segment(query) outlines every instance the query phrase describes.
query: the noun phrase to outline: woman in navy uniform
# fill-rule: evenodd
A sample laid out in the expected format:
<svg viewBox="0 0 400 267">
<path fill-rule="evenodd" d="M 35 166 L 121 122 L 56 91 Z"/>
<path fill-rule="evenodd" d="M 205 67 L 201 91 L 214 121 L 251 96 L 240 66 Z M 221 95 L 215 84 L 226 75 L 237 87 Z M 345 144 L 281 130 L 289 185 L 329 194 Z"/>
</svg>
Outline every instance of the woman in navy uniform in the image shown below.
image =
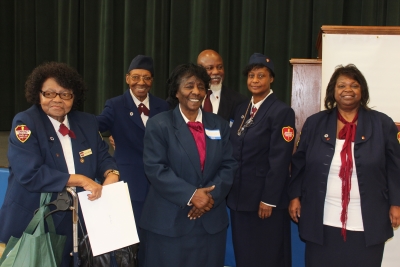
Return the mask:
<svg viewBox="0 0 400 267">
<path fill-rule="evenodd" d="M 77 192 L 87 190 L 92 193 L 88 195 L 89 200 L 95 200 L 101 197 L 102 185 L 95 182 L 95 177 L 105 185 L 119 181 L 119 176 L 115 162 L 108 153 L 108 146 L 102 139 L 99 133 L 96 117 L 76 110 L 84 99 L 85 86 L 81 77 L 75 70 L 63 63 L 49 62 L 35 68 L 28 78 L 25 85 L 25 94 L 27 101 L 34 105 L 30 108 L 16 115 L 13 120 L 9 141 L 8 157 L 10 166 L 9 171 L 8 186 L 4 202 L 0 212 L 0 238 L 1 242 L 7 242 L 11 236 L 19 238 L 32 218 L 35 210 L 39 207 L 40 196 L 42 192 L 53 192 L 53 199 L 67 186 L 76 187 Z M 69 254 L 72 250 L 72 211 L 57 212 L 52 215 L 55 225 L 57 234 L 67 236 L 61 266 L 69 266 L 71 258 Z"/>
<path fill-rule="evenodd" d="M 376 267 L 381 266 L 385 242 L 393 236 L 393 227 L 398 227 L 400 223 L 400 150 L 398 130 L 391 118 L 382 113 L 372 110 L 368 107 L 369 97 L 368 86 L 365 78 L 355 65 L 338 66 L 329 81 L 326 92 L 325 105 L 326 110 L 310 116 L 304 124 L 297 150 L 292 159 L 292 176 L 289 188 L 290 200 L 289 212 L 293 220 L 299 223 L 299 234 L 306 242 L 306 266 L 343 267 L 351 266 Z"/>
<path fill-rule="evenodd" d="M 238 166 L 232 156 L 232 149 L 229 139 L 229 123 L 217 115 L 201 110 L 201 105 L 209 86 L 210 78 L 204 68 L 193 64 L 184 64 L 175 68 L 168 81 L 170 97 L 178 104 L 175 109 L 158 114 L 147 122 L 144 140 L 144 166 L 146 174 L 150 182 L 150 188 L 144 206 L 140 224 L 143 229 L 142 233 L 145 237 L 145 267 L 223 267 L 228 219 L 225 199 L 231 186 L 234 172 Z"/>
<path fill-rule="evenodd" d="M 290 219 L 287 213 L 288 198 L 286 185 L 289 174 L 289 166 L 293 149 L 295 120 L 294 111 L 288 106 L 277 99 L 270 86 L 275 76 L 273 63 L 270 58 L 259 53 L 255 53 L 250 57 L 249 62 L 243 73 L 247 78 L 247 86 L 252 95 L 251 101 L 242 104 L 236 109 L 234 122 L 231 129 L 230 139 L 233 145 L 233 155 L 240 165 L 236 172 L 232 188 L 228 196 L 227 203 L 231 211 L 232 233 L 234 249 L 237 267 L 280 266 L 291 267 Z"/>
</svg>

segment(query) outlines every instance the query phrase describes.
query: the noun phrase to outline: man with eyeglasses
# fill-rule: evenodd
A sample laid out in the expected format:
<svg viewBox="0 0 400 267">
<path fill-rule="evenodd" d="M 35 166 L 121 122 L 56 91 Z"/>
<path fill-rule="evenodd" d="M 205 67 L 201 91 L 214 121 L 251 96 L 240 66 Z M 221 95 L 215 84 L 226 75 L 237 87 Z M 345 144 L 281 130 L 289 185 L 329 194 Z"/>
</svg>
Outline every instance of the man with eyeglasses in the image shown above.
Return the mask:
<svg viewBox="0 0 400 267">
<path fill-rule="evenodd" d="M 107 100 L 103 112 L 97 117 L 100 132 L 109 131 L 114 139 L 116 150 L 115 148 L 114 157 L 116 161 L 121 175 L 121 179 L 128 183 L 129 190 L 136 223 L 138 225 L 142 211 L 144 201 L 148 191 L 149 184 L 144 172 L 143 157 L 143 141 L 147 120 L 160 112 L 167 111 L 169 107 L 166 101 L 153 95 L 149 92 L 152 86 L 154 74 L 153 60 L 150 56 L 138 55 L 132 61 L 125 76 L 129 89 L 124 94 Z M 139 239 L 142 240 L 140 229 L 138 228 Z M 140 263 L 141 254 L 139 249 L 139 265 Z"/>
<path fill-rule="evenodd" d="M 228 87 L 222 84 L 224 77 L 225 72 L 222 58 L 215 50 L 208 49 L 201 52 L 198 56 L 197 60 L 197 64 L 204 67 L 211 78 L 210 87 L 208 91 L 207 95 L 203 103 L 203 110 L 217 114 L 229 122 L 233 117 L 235 109 L 238 105 L 247 100 L 247 97 Z"/>
</svg>

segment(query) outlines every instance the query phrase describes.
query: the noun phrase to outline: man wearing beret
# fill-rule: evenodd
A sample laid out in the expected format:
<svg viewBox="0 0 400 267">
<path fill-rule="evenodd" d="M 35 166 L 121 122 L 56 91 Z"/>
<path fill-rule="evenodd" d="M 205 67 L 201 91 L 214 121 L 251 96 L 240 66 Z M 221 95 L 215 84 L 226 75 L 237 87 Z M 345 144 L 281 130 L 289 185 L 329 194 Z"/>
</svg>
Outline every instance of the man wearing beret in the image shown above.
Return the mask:
<svg viewBox="0 0 400 267">
<path fill-rule="evenodd" d="M 121 179 L 128 183 L 129 191 L 136 224 L 138 225 L 142 211 L 143 206 L 148 190 L 149 184 L 144 172 L 143 159 L 143 141 L 145 130 L 147 120 L 157 114 L 169 109 L 167 102 L 149 93 L 152 85 L 154 75 L 153 58 L 143 55 L 138 55 L 132 61 L 126 74 L 126 82 L 129 88 L 124 94 L 113 98 L 106 101 L 104 111 L 97 117 L 100 132 L 109 131 L 113 137 L 116 149 L 114 155 L 120 174 Z M 141 239 L 141 232 L 138 228 L 139 239 Z M 140 252 L 139 254 L 139 263 L 140 261 Z"/>
<path fill-rule="evenodd" d="M 237 106 L 243 102 L 247 100 L 247 97 L 228 87 L 222 84 L 224 77 L 224 66 L 222 58 L 215 50 L 208 49 L 201 52 L 198 56 L 197 60 L 197 64 L 204 67 L 211 78 L 210 87 L 208 91 L 207 95 L 203 103 L 203 110 L 217 114 L 229 122 L 233 118 L 234 112 Z"/>
</svg>

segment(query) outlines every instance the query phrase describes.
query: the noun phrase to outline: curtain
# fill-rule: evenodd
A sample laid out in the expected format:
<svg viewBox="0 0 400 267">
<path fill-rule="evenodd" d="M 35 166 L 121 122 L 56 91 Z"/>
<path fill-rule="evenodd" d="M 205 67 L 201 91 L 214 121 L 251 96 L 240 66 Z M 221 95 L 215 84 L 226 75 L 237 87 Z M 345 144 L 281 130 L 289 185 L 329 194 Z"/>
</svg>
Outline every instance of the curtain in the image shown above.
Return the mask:
<svg viewBox="0 0 400 267">
<path fill-rule="evenodd" d="M 55 61 L 64 62 L 75 68 L 83 76 L 89 90 L 82 110 L 98 115 L 102 110 L 107 99 L 121 94 L 126 90 L 125 75 L 130 62 L 137 54 L 145 54 L 153 57 L 155 64 L 155 77 L 151 93 L 162 98 L 167 97 L 166 81 L 173 68 L 182 63 L 196 62 L 197 56 L 203 49 L 213 49 L 219 52 L 224 60 L 225 70 L 225 84 L 248 96 L 246 81 L 242 71 L 252 53 L 259 52 L 267 55 L 274 61 L 276 77 L 271 87 L 281 100 L 290 104 L 291 90 L 291 67 L 288 61 L 292 58 L 317 58 L 317 51 L 315 45 L 321 25 L 351 25 L 400 26 L 400 1 L 394 0 L 241 0 L 26 0 L 1 0 L 0 5 L 0 77 L 2 88 L 0 95 L 1 116 L 0 121 L 0 130 L 9 132 L 12 119 L 15 114 L 29 107 L 24 96 L 24 85 L 26 78 L 34 67 L 46 61 Z"/>
</svg>

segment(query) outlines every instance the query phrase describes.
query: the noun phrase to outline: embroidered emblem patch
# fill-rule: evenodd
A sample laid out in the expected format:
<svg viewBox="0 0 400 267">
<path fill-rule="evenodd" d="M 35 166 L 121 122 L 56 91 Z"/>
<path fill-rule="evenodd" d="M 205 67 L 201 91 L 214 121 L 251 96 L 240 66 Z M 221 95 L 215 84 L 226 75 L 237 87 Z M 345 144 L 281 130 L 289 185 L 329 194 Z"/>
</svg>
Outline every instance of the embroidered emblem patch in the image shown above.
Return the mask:
<svg viewBox="0 0 400 267">
<path fill-rule="evenodd" d="M 28 140 L 29 136 L 30 138 L 31 133 L 30 129 L 25 125 L 17 125 L 17 127 L 15 129 L 15 133 L 18 140 L 23 143 Z"/>
<path fill-rule="evenodd" d="M 292 127 L 288 126 L 282 128 L 282 135 L 285 141 L 290 142 L 294 139 L 294 129 Z"/>
<path fill-rule="evenodd" d="M 400 132 L 397 133 L 397 138 L 399 142 L 400 145 Z"/>
</svg>

